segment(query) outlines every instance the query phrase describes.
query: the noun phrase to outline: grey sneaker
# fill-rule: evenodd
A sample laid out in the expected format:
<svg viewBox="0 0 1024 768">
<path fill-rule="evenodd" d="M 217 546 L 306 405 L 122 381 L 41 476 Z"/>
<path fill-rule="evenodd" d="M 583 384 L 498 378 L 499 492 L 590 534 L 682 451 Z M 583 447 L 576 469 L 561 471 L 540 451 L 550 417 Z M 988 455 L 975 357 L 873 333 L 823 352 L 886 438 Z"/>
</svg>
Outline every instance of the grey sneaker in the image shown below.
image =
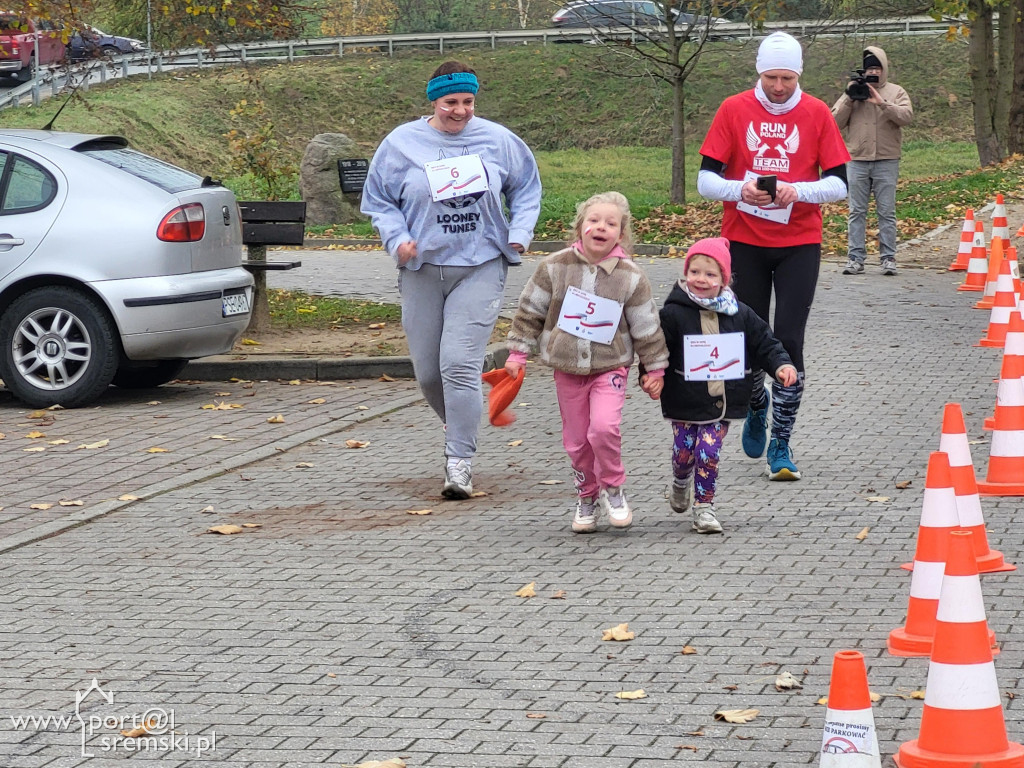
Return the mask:
<svg viewBox="0 0 1024 768">
<path fill-rule="evenodd" d="M 689 478 L 681 485 L 679 480 L 675 479 L 670 485 L 666 495 L 669 501 L 670 506 L 676 513 L 684 513 L 690 510 L 693 503 L 693 477 Z"/>
<path fill-rule="evenodd" d="M 693 516 L 692 529 L 701 534 L 721 533 L 723 529 L 717 518 L 715 506 L 711 503 L 696 503 L 693 507 Z"/>
<path fill-rule="evenodd" d="M 845 275 L 855 275 L 864 273 L 865 268 L 863 263 L 854 259 L 849 259 L 842 272 Z"/>
<path fill-rule="evenodd" d="M 601 507 L 608 517 L 610 525 L 617 528 L 626 528 L 630 526 L 632 521 L 632 514 L 625 497 L 622 487 L 610 487 L 600 492 L 599 500 Z"/>
<path fill-rule="evenodd" d="M 881 271 L 883 275 L 892 276 L 897 274 L 897 265 L 895 259 L 889 257 L 881 259 Z"/>
<path fill-rule="evenodd" d="M 469 459 L 449 459 L 447 464 L 445 481 L 442 491 L 442 496 L 448 499 L 460 500 L 469 498 L 473 491 L 471 463 Z"/>
<path fill-rule="evenodd" d="M 597 502 L 593 497 L 578 497 L 575 514 L 572 523 L 572 530 L 576 533 L 589 533 L 594 532 L 597 528 L 598 517 Z"/>
</svg>

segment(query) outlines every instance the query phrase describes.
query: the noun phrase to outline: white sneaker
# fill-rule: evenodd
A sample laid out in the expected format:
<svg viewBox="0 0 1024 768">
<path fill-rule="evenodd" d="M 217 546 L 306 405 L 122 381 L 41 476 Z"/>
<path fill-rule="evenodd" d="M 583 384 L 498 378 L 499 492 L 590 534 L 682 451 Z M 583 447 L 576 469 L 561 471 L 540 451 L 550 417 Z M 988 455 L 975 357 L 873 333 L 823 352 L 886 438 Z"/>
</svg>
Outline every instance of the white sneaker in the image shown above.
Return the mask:
<svg viewBox="0 0 1024 768">
<path fill-rule="evenodd" d="M 578 497 L 575 514 L 572 523 L 572 530 L 576 533 L 589 533 L 594 532 L 597 528 L 598 517 L 597 502 L 593 497 Z"/>
<path fill-rule="evenodd" d="M 625 497 L 622 487 L 611 487 L 601 490 L 599 498 L 601 507 L 608 516 L 610 525 L 617 528 L 626 528 L 630 526 L 632 521 L 632 514 Z"/>
<path fill-rule="evenodd" d="M 666 494 L 671 508 L 678 513 L 684 513 L 689 511 L 693 503 L 693 478 L 691 477 L 686 481 L 685 485 L 679 485 L 679 480 L 674 480 L 670 485 Z"/>
<path fill-rule="evenodd" d="M 693 514 L 692 529 L 701 534 L 721 533 L 723 529 L 717 518 L 714 505 L 710 503 L 696 503 L 693 507 Z"/>
<path fill-rule="evenodd" d="M 442 491 L 442 496 L 448 499 L 459 500 L 469 498 L 473 491 L 471 461 L 467 459 L 449 459 L 447 464 L 445 481 Z"/>
</svg>

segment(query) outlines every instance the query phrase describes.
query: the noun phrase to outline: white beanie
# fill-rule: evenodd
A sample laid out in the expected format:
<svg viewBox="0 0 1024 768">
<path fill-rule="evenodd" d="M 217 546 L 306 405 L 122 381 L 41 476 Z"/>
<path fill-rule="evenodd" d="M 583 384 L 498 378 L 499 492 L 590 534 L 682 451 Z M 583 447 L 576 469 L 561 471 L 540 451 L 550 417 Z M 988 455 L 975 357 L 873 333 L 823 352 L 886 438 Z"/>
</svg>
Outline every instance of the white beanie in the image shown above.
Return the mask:
<svg viewBox="0 0 1024 768">
<path fill-rule="evenodd" d="M 759 74 L 769 70 L 780 69 L 790 70 L 798 74 L 802 73 L 802 50 L 799 42 L 789 34 L 782 32 L 775 32 L 765 38 L 759 46 L 756 64 L 756 69 Z"/>
</svg>

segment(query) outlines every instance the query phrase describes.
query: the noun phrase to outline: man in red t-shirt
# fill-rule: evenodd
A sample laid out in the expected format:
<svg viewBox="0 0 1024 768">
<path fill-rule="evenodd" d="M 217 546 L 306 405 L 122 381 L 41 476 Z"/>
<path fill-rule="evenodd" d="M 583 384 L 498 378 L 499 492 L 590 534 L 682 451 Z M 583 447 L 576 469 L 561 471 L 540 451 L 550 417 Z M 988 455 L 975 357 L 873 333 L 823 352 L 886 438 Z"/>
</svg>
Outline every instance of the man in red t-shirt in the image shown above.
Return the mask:
<svg viewBox="0 0 1024 768">
<path fill-rule="evenodd" d="M 706 198 L 724 201 L 722 235 L 730 240 L 736 296 L 770 324 L 799 371 L 798 384 L 787 387 L 773 381 L 771 401 L 763 386 L 764 371 L 754 370 L 755 387 L 743 430 L 743 448 L 749 457 L 760 457 L 768 446 L 766 472 L 770 480 L 800 480 L 789 443 L 804 387 L 803 337 L 818 278 L 822 231 L 821 203 L 841 200 L 847 196 L 845 163 L 851 159 L 827 104 L 801 91 L 802 51 L 797 39 L 780 32 L 767 36 L 759 47 L 756 66 L 759 78 L 754 89 L 727 98 L 717 111 L 701 149 L 702 161 L 697 190 Z M 767 411 L 772 404 L 771 443 L 767 439 Z M 774 324 L 768 316 L 773 289 L 776 303 Z"/>
</svg>

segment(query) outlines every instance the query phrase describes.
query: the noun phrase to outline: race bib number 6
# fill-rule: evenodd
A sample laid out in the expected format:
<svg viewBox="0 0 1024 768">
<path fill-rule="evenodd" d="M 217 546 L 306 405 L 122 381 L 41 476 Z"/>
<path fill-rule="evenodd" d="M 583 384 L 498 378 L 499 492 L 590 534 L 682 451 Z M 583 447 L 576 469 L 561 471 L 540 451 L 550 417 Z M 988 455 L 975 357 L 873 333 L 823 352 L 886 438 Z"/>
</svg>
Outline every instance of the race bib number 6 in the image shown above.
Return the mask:
<svg viewBox="0 0 1024 768">
<path fill-rule="evenodd" d="M 438 202 L 488 190 L 486 173 L 479 155 L 472 154 L 425 163 L 425 169 L 433 201 Z"/>
</svg>

